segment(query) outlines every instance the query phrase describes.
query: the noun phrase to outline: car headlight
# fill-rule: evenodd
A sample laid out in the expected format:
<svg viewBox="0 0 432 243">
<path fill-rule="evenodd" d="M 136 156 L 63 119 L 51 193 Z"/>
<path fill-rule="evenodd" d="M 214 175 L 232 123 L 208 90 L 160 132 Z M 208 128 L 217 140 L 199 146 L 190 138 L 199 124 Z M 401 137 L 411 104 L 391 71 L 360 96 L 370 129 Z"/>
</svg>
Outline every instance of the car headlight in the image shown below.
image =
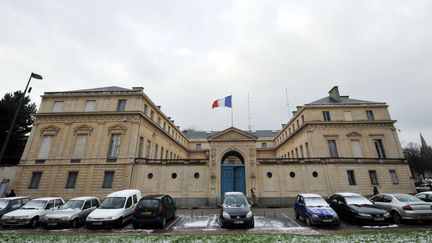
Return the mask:
<svg viewBox="0 0 432 243">
<path fill-rule="evenodd" d="M 27 215 L 19 217 L 19 219 L 26 219 L 30 217 Z"/>
<path fill-rule="evenodd" d="M 92 217 L 88 216 L 86 219 L 86 221 L 92 221 L 94 219 Z"/>
<path fill-rule="evenodd" d="M 316 219 L 320 217 L 319 216 L 315 214 L 311 214 L 312 218 Z"/>
<path fill-rule="evenodd" d="M 251 210 L 247 213 L 246 218 L 250 218 L 253 217 L 253 212 Z"/>
<path fill-rule="evenodd" d="M 366 217 L 372 217 L 371 214 L 363 213 L 358 213 L 359 216 Z"/>
<path fill-rule="evenodd" d="M 226 212 L 224 211 L 222 214 L 223 218 L 228 219 L 230 219 L 230 215 Z"/>
<path fill-rule="evenodd" d="M 68 216 L 65 216 L 61 217 L 61 220 L 68 220 L 70 218 Z"/>
<path fill-rule="evenodd" d="M 332 217 L 334 218 L 332 219 L 339 219 L 338 215 L 336 214 L 335 213 Z"/>
<path fill-rule="evenodd" d="M 384 217 L 390 217 L 391 216 L 389 212 L 386 212 L 384 215 Z"/>
</svg>

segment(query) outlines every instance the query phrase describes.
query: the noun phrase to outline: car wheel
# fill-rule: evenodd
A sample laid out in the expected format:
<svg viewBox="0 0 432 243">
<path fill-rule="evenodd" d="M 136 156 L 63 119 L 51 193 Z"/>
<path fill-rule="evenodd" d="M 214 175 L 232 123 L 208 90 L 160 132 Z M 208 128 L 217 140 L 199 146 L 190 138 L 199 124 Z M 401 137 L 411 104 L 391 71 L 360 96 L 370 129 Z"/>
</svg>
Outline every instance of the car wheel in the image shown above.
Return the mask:
<svg viewBox="0 0 432 243">
<path fill-rule="evenodd" d="M 78 219 L 74 219 L 71 224 L 71 228 L 77 228 L 78 226 Z"/>
<path fill-rule="evenodd" d="M 139 224 L 133 223 L 132 227 L 133 225 L 133 229 L 138 229 L 139 228 Z"/>
<path fill-rule="evenodd" d="M 123 219 L 121 216 L 117 221 L 115 226 L 117 227 L 115 228 L 121 228 L 123 224 Z"/>
<path fill-rule="evenodd" d="M 401 215 L 397 212 L 395 211 L 393 211 L 392 214 L 392 218 L 394 222 L 394 223 L 398 224 L 401 223 L 402 219 Z"/>
<path fill-rule="evenodd" d="M 254 221 L 253 219 L 249 226 L 249 228 L 254 228 Z"/>
<path fill-rule="evenodd" d="M 312 223 L 308 216 L 305 216 L 305 221 L 307 226 L 312 226 Z"/>
<path fill-rule="evenodd" d="M 296 211 L 295 214 L 295 219 L 299 220 L 297 219 L 299 219 L 299 215 Z"/>
<path fill-rule="evenodd" d="M 38 217 L 34 217 L 34 219 L 33 217 L 29 224 L 30 227 L 33 228 L 37 227 L 37 226 L 39 222 Z"/>
<path fill-rule="evenodd" d="M 166 225 L 166 219 L 164 216 L 163 218 L 160 225 L 162 229 L 164 229 Z"/>
</svg>

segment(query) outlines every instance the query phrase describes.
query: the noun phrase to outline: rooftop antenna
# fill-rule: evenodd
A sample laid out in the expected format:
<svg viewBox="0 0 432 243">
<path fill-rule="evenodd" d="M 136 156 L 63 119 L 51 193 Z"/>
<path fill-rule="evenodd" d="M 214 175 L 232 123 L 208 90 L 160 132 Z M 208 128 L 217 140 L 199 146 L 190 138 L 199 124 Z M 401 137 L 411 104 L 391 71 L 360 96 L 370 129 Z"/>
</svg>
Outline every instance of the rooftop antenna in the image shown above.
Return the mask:
<svg viewBox="0 0 432 243">
<path fill-rule="evenodd" d="M 248 130 L 251 131 L 251 123 L 250 108 L 250 96 L 248 92 Z"/>
<path fill-rule="evenodd" d="M 288 117 L 290 120 L 291 116 L 291 112 L 289 104 L 288 93 L 287 88 L 285 89 L 286 93 L 286 103 L 288 111 Z"/>
</svg>

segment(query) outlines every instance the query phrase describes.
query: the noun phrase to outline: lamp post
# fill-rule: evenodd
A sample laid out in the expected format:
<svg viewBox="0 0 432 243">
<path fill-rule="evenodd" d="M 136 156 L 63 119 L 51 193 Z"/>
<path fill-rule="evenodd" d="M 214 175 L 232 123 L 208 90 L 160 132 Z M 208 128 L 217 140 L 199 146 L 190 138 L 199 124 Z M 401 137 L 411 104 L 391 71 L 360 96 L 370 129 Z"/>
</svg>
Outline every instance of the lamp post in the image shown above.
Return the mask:
<svg viewBox="0 0 432 243">
<path fill-rule="evenodd" d="M 42 79 L 42 76 L 38 74 L 32 73 L 31 74 L 28 81 L 22 96 L 20 99 L 13 118 L 12 120 L 9 128 L 4 142 L 1 149 L 0 154 L 0 163 L 2 162 L 11 134 L 16 122 L 17 117 L 19 113 L 26 94 L 31 80 L 32 78 L 37 79 Z"/>
</svg>

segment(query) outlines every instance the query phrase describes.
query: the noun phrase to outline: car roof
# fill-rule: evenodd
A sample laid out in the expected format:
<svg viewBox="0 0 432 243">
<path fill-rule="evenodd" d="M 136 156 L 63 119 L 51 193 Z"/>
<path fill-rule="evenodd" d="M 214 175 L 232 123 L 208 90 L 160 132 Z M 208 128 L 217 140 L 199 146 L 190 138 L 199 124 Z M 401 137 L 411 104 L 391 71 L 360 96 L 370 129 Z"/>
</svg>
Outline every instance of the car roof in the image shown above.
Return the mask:
<svg viewBox="0 0 432 243">
<path fill-rule="evenodd" d="M 421 192 L 415 195 L 424 194 L 432 194 L 432 191 L 427 191 L 425 192 Z"/>
<path fill-rule="evenodd" d="M 134 189 L 127 189 L 129 190 L 125 190 L 117 191 L 113 192 L 106 196 L 109 197 L 117 197 L 130 196 L 132 194 L 140 194 L 142 193 L 138 190 Z"/>
<path fill-rule="evenodd" d="M 407 196 L 405 195 L 411 196 L 411 195 L 404 193 L 381 193 L 377 195 L 382 195 L 395 196 L 402 195 Z"/>
<path fill-rule="evenodd" d="M 29 197 L 22 196 L 18 196 L 16 197 L 10 197 L 0 198 L 0 199 L 7 200 L 23 199 L 32 199 Z"/>
<path fill-rule="evenodd" d="M 64 200 L 60 197 L 41 197 L 43 198 L 38 198 L 32 200 L 50 200 L 59 199 Z"/>
<path fill-rule="evenodd" d="M 245 195 L 241 192 L 226 192 L 225 191 L 224 196 L 233 195 Z"/>
<path fill-rule="evenodd" d="M 306 197 L 304 198 L 313 197 L 318 197 L 322 198 L 323 197 L 317 194 L 307 193 L 303 194 L 298 194 L 301 196 Z"/>
<path fill-rule="evenodd" d="M 362 196 L 361 195 L 357 193 L 347 192 L 338 192 L 340 193 L 335 193 L 335 195 L 346 196 L 360 196 L 358 195 Z"/>
<path fill-rule="evenodd" d="M 152 195 L 147 195 L 142 197 L 141 199 L 159 199 L 163 197 L 164 196 L 166 195 L 160 194 L 154 194 Z"/>
<path fill-rule="evenodd" d="M 71 200 L 84 200 L 95 199 L 99 199 L 97 197 L 91 196 L 83 196 L 79 197 L 69 199 Z"/>
</svg>

